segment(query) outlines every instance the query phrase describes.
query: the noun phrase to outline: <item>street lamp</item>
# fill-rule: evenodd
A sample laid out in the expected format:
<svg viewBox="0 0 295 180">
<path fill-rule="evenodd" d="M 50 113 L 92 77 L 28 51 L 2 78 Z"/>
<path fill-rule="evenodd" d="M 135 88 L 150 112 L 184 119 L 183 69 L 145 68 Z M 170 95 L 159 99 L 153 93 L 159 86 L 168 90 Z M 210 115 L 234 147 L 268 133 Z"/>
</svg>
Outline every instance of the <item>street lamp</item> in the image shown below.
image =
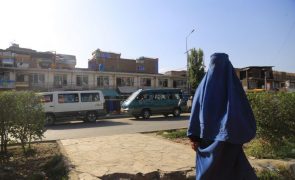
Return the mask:
<svg viewBox="0 0 295 180">
<path fill-rule="evenodd" d="M 189 93 L 190 90 L 189 75 L 189 56 L 188 52 L 187 43 L 188 38 L 195 30 L 194 28 L 186 37 L 186 47 L 187 61 L 187 70 L 186 74 L 187 78 L 187 90 L 189 94 L 190 92 Z"/>
</svg>

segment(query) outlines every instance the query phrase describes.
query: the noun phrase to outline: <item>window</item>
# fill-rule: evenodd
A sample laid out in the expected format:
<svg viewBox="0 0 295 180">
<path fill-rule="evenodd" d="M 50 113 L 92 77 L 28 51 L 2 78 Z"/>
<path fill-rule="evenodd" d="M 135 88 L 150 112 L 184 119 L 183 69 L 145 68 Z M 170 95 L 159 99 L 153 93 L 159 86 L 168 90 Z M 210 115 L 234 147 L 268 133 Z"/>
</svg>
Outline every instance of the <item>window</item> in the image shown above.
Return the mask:
<svg viewBox="0 0 295 180">
<path fill-rule="evenodd" d="M 67 86 L 67 75 L 65 74 L 61 75 L 63 74 L 58 74 L 54 76 L 54 86 L 57 87 Z"/>
<path fill-rule="evenodd" d="M 184 80 L 173 80 L 173 86 L 174 88 L 181 87 L 185 87 L 186 85 L 186 81 Z"/>
<path fill-rule="evenodd" d="M 166 100 L 167 98 L 167 94 L 161 93 L 156 93 L 154 99 L 157 100 Z"/>
<path fill-rule="evenodd" d="M 53 99 L 53 95 L 51 94 L 49 95 L 43 95 L 41 98 L 41 102 L 43 103 L 47 103 L 52 102 Z"/>
<path fill-rule="evenodd" d="M 149 78 L 141 78 L 140 81 L 140 86 L 151 86 L 151 79 Z"/>
<path fill-rule="evenodd" d="M 81 76 L 83 75 L 77 75 L 76 78 L 76 84 L 77 86 L 81 86 L 88 85 L 88 76 L 86 75 Z"/>
<path fill-rule="evenodd" d="M 140 71 L 144 71 L 145 70 L 144 66 L 140 65 L 138 67 L 137 65 L 137 70 Z"/>
<path fill-rule="evenodd" d="M 19 82 L 25 82 L 25 76 L 26 75 L 17 73 L 16 76 L 16 81 Z"/>
<path fill-rule="evenodd" d="M 109 85 L 109 77 L 107 76 L 100 76 L 98 77 L 97 78 L 97 87 L 108 87 Z"/>
<path fill-rule="evenodd" d="M 100 99 L 99 93 L 81 93 L 81 102 L 98 102 Z"/>
<path fill-rule="evenodd" d="M 0 81 L 5 81 L 9 80 L 9 72 L 0 72 Z"/>
<path fill-rule="evenodd" d="M 75 103 L 79 102 L 79 99 L 78 94 L 74 93 L 72 94 L 58 94 L 58 103 Z"/>
<path fill-rule="evenodd" d="M 175 95 L 174 93 L 172 99 L 177 99 L 178 101 L 181 97 L 180 94 L 176 93 Z"/>
<path fill-rule="evenodd" d="M 159 87 L 168 87 L 168 79 L 159 79 L 158 84 Z"/>
<path fill-rule="evenodd" d="M 45 78 L 44 74 L 30 74 L 30 83 L 33 84 L 44 84 L 45 80 Z"/>
<path fill-rule="evenodd" d="M 141 96 L 143 100 L 152 100 L 154 98 L 154 94 L 148 93 L 144 93 L 146 94 L 142 94 Z"/>
<path fill-rule="evenodd" d="M 116 79 L 117 85 L 118 86 L 134 86 L 134 78 L 128 77 L 119 77 Z"/>
</svg>

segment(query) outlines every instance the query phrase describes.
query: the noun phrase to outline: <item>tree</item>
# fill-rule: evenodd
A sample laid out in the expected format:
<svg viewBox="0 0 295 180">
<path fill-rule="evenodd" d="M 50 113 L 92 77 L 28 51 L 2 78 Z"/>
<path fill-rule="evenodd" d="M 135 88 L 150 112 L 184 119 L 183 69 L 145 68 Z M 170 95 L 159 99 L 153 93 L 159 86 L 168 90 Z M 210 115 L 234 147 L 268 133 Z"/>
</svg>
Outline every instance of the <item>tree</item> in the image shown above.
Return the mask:
<svg viewBox="0 0 295 180">
<path fill-rule="evenodd" d="M 16 117 L 15 106 L 16 108 L 16 100 L 17 100 L 14 92 L 12 91 L 8 91 L 6 92 L 1 92 L 0 95 L 0 137 L 1 147 L 0 154 L 4 154 L 3 155 L 7 154 L 7 147 L 8 143 L 10 140 L 10 135 L 12 131 L 12 127 L 15 121 Z"/>
<path fill-rule="evenodd" d="M 16 93 L 17 100 L 15 110 L 16 114 L 16 118 L 12 130 L 11 136 L 16 139 L 19 140 L 25 154 L 27 150 L 26 147 L 27 143 L 28 145 L 28 150 L 32 149 L 31 148 L 31 141 L 34 140 L 42 140 L 43 135 L 45 131 L 44 124 L 45 126 L 45 117 L 40 98 L 32 92 L 28 92 L 24 91 L 26 92 L 20 92 Z"/>
<path fill-rule="evenodd" d="M 204 54 L 202 49 L 200 49 L 196 50 L 195 48 L 191 50 L 189 56 L 189 75 L 190 93 L 194 93 L 195 91 L 202 79 L 205 74 L 205 67 L 203 57 L 204 59 Z"/>
</svg>

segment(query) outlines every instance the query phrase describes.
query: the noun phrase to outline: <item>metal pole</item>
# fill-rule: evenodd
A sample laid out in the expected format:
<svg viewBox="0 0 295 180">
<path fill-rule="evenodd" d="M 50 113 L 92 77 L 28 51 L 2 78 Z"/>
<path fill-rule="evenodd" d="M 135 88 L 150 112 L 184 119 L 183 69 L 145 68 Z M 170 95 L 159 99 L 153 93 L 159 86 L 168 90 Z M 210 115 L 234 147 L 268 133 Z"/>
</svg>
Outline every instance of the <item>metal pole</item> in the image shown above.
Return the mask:
<svg viewBox="0 0 295 180">
<path fill-rule="evenodd" d="M 187 46 L 187 42 L 188 38 L 195 30 L 194 28 L 186 37 L 186 47 L 187 61 L 187 70 L 186 74 L 187 78 L 187 89 L 188 93 L 190 93 L 190 89 L 189 76 L 189 56 Z"/>
</svg>

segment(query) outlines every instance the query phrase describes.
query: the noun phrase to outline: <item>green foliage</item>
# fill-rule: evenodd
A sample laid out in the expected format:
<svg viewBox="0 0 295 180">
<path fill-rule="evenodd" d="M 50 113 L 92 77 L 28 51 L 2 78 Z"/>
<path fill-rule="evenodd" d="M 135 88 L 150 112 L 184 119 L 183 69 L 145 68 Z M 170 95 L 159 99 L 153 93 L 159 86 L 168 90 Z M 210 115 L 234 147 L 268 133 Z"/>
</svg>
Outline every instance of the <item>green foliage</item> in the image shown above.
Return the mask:
<svg viewBox="0 0 295 180">
<path fill-rule="evenodd" d="M 205 71 L 204 60 L 203 61 L 204 55 L 203 50 L 199 49 L 198 50 L 194 49 L 192 49 L 190 54 L 189 57 L 189 84 L 190 82 L 192 92 L 190 93 L 194 93 L 195 90 L 201 81 L 204 75 L 205 75 Z"/>
<path fill-rule="evenodd" d="M 254 156 L 258 158 L 280 158 L 295 157 L 295 138 L 290 134 L 295 134 L 295 93 L 248 93 L 248 98 L 252 108 L 254 115 L 256 119 L 257 127 L 257 132 L 256 139 L 250 142 L 246 149 L 246 154 Z"/>
<path fill-rule="evenodd" d="M 63 159 L 62 155 L 55 155 L 51 160 L 44 165 L 44 170 L 46 173 L 49 179 L 67 179 L 68 170 L 66 165 Z"/>
<path fill-rule="evenodd" d="M 259 180 L 294 180 L 295 178 L 293 175 L 293 173 L 289 171 L 284 167 L 279 167 L 281 168 L 270 170 L 264 170 L 256 173 Z"/>
<path fill-rule="evenodd" d="M 43 109 L 39 97 L 32 92 L 19 92 L 12 91 L 8 92 L 4 92 L 0 94 L 0 117 L 1 145 L 5 146 L 5 143 L 8 143 L 9 140 L 8 137 L 12 137 L 12 140 L 16 140 L 21 143 L 24 153 L 26 152 L 26 147 L 27 143 L 30 150 L 30 145 L 32 140 L 41 139 L 45 131 L 44 127 L 45 119 Z M 1 148 L 2 153 L 3 152 Z"/>
<path fill-rule="evenodd" d="M 289 138 L 291 134 L 295 134 L 295 93 L 249 93 L 248 96 L 254 115 L 256 119 L 257 127 L 257 137 L 260 138 L 269 143 L 273 146 L 279 147 L 282 143 L 284 138 Z"/>
<path fill-rule="evenodd" d="M 285 139 L 281 140 L 283 141 L 279 147 L 276 147 L 269 143 L 261 139 L 256 138 L 246 145 L 244 149 L 246 154 L 250 156 L 253 156 L 257 158 L 279 159 L 286 158 L 295 158 L 295 141 L 291 139 Z"/>
<path fill-rule="evenodd" d="M 278 173 L 273 171 L 270 171 L 264 170 L 262 171 L 257 173 L 258 179 L 261 180 L 279 180 L 280 178 Z"/>
<path fill-rule="evenodd" d="M 10 137 L 9 139 L 9 134 L 11 134 L 13 125 L 16 118 L 15 113 L 16 115 L 15 109 L 16 105 L 16 101 L 15 92 L 1 92 L 0 95 L 0 128 L 1 148 L 1 154 L 7 154 L 7 144 L 9 143 Z"/>
<path fill-rule="evenodd" d="M 162 136 L 166 138 L 173 139 L 182 138 L 186 138 L 187 136 L 187 130 L 185 129 L 179 129 L 181 130 L 177 130 L 161 131 L 157 133 L 157 134 Z"/>
</svg>

